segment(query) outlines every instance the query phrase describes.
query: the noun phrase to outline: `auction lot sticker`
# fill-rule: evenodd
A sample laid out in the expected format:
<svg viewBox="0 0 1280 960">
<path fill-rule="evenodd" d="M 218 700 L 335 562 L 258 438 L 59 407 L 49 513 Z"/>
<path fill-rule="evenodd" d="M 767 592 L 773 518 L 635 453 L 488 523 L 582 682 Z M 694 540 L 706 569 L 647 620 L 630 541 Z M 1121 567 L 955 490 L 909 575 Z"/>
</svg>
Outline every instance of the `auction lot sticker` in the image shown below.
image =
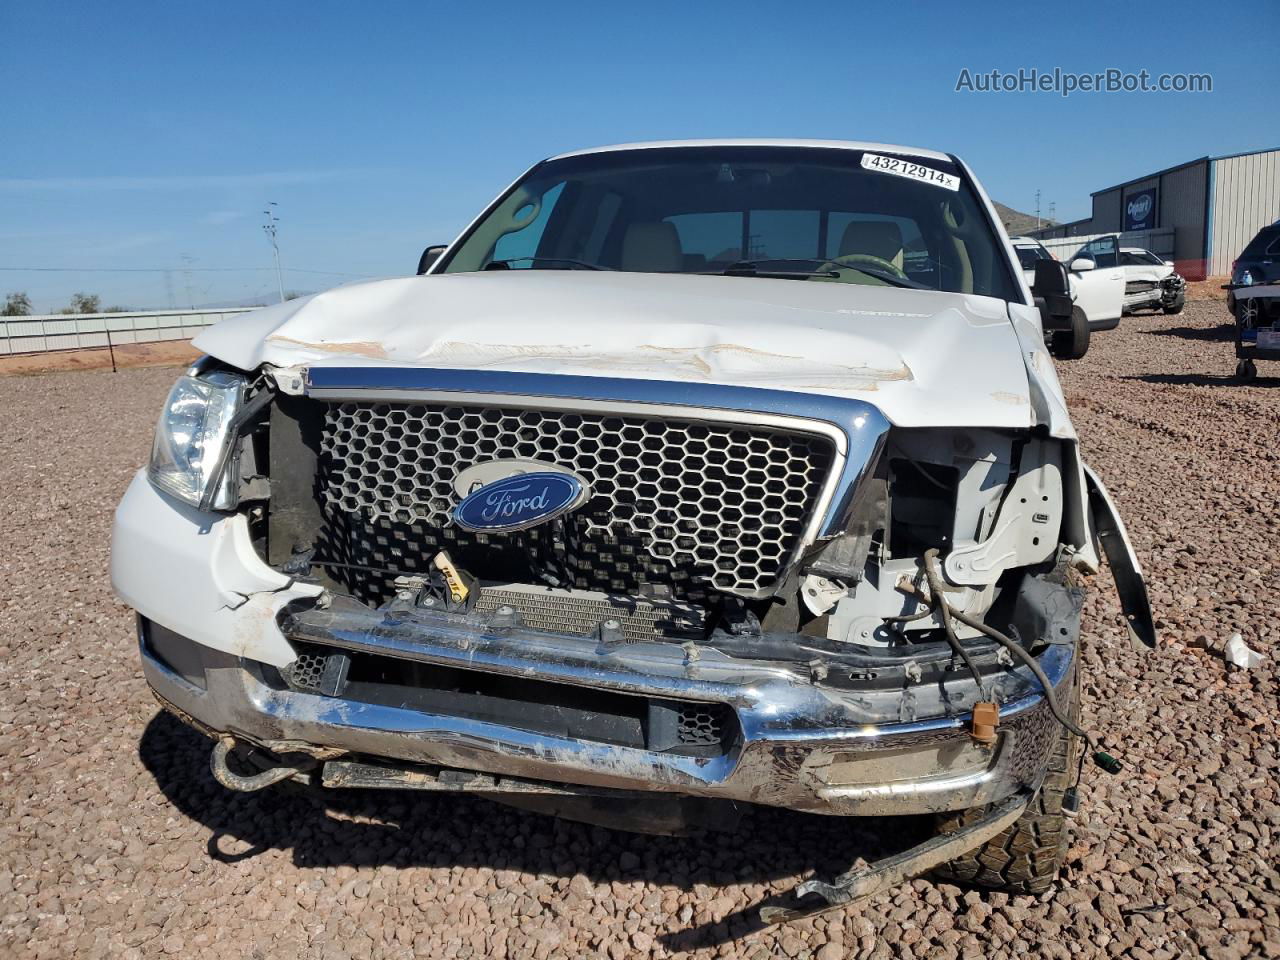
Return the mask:
<svg viewBox="0 0 1280 960">
<path fill-rule="evenodd" d="M 927 183 L 953 191 L 958 191 L 960 183 L 959 177 L 897 157 L 886 156 L 868 152 L 863 152 L 861 165 L 864 169 L 891 174 Z"/>
</svg>

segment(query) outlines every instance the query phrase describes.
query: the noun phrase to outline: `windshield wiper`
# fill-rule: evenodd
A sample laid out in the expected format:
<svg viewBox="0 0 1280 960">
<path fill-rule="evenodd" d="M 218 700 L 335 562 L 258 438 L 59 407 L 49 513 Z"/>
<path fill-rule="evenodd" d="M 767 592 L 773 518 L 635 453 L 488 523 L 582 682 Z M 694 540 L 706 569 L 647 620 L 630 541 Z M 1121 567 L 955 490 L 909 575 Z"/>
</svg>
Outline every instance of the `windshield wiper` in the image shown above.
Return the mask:
<svg viewBox="0 0 1280 960">
<path fill-rule="evenodd" d="M 771 278 L 822 277 L 836 278 L 840 275 L 834 270 L 789 270 L 760 269 L 758 265 L 763 263 L 784 262 L 791 262 L 790 260 L 777 258 L 767 258 L 763 260 L 748 260 L 738 261 L 722 269 L 698 272 L 704 275 L 729 276 L 745 276 Z M 797 262 L 816 262 L 810 259 Z"/>
<path fill-rule="evenodd" d="M 851 269 L 880 280 L 891 286 L 912 289 L 931 289 L 925 285 L 905 277 L 901 277 L 891 272 L 879 269 L 873 266 L 866 266 L 846 264 L 836 264 L 839 269 Z"/>
<path fill-rule="evenodd" d="M 535 262 L 568 264 L 590 270 L 615 270 L 615 268 L 571 258 L 534 256 L 523 256 L 490 261 L 483 269 L 487 270 L 496 269 L 509 269 L 512 263 L 528 261 Z"/>
<path fill-rule="evenodd" d="M 857 265 L 840 263 L 835 260 L 816 258 L 761 258 L 763 259 L 738 261 L 721 271 L 706 271 L 715 274 L 755 276 L 789 276 L 838 277 L 840 270 L 848 269 L 857 271 L 880 280 L 894 287 L 914 289 L 932 289 L 925 285 L 869 265 Z M 768 270 L 759 270 L 756 265 L 763 263 L 788 263 L 831 264 L 836 269 L 787 272 Z"/>
</svg>

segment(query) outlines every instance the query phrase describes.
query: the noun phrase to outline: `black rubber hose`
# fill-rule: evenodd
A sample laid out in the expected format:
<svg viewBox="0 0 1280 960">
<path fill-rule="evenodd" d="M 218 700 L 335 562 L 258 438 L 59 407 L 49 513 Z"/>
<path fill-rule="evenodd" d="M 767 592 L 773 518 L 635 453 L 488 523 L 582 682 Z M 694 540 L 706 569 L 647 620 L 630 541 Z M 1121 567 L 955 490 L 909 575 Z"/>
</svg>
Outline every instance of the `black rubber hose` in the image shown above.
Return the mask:
<svg viewBox="0 0 1280 960">
<path fill-rule="evenodd" d="M 955 618 L 999 643 L 1029 668 L 1044 690 L 1046 702 L 1054 716 L 1064 727 L 1082 738 L 1094 749 L 1099 749 L 1093 737 L 1068 718 L 1061 709 L 1052 685 L 1035 659 L 1024 647 L 1006 635 L 982 622 L 965 614 L 953 611 Z"/>
<path fill-rule="evenodd" d="M 1055 718 L 1064 728 L 1078 736 L 1087 743 L 1094 752 L 1094 761 L 1107 772 L 1114 774 L 1122 768 L 1118 760 L 1102 751 L 1095 738 L 1068 717 L 1061 708 L 1052 685 L 1036 660 L 1023 646 L 1001 632 L 977 619 L 952 609 L 941 592 L 940 579 L 933 565 L 937 556 L 937 550 L 930 550 L 925 553 L 925 572 L 946 626 L 951 617 L 996 641 L 1029 668 L 1042 687 L 1047 705 Z M 953 641 L 954 635 L 948 625 L 947 634 L 949 641 Z M 961 653 L 967 664 L 971 662 L 961 647 Z M 919 588 L 912 587 L 918 596 Z M 953 642 L 953 647 L 958 645 L 958 640 Z"/>
<path fill-rule="evenodd" d="M 956 635 L 951 621 L 953 613 L 943 594 L 943 585 L 935 566 L 938 553 L 937 548 L 926 551 L 924 555 L 925 575 L 930 587 L 930 591 L 940 615 L 947 640 L 953 650 L 962 660 L 977 684 L 979 696 L 984 700 L 988 697 L 980 672 Z"/>
<path fill-rule="evenodd" d="M 935 611 L 931 608 L 915 614 L 883 618 L 886 623 L 906 623 L 918 621 L 932 615 Z"/>
</svg>

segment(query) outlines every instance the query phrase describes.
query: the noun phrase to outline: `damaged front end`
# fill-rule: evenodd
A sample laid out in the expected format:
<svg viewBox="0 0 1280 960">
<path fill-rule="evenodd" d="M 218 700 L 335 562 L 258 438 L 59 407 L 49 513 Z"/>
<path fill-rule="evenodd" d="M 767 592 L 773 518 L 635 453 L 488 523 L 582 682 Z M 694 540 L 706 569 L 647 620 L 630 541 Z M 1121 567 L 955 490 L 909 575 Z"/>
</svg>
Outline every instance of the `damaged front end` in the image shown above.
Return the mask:
<svg viewBox="0 0 1280 960">
<path fill-rule="evenodd" d="M 1185 304 L 1186 296 L 1186 282 L 1183 276 L 1175 271 L 1161 281 L 1160 286 L 1160 307 L 1167 312 L 1177 312 Z"/>
<path fill-rule="evenodd" d="M 933 813 L 996 803 L 1038 787 L 1057 728 L 1044 694 L 1073 678 L 1082 602 L 1068 571 L 1096 563 L 1088 514 L 1091 491 L 1072 442 L 1037 430 L 897 428 L 865 401 L 757 389 L 564 376 L 389 368 L 272 370 L 247 381 L 205 486 L 191 503 L 139 476 L 117 514 L 112 575 L 119 593 L 138 610 L 144 670 L 157 695 L 172 711 L 221 741 L 214 762 L 220 781 L 244 790 L 283 778 L 230 769 L 231 744 L 242 743 L 292 778 L 325 785 L 475 792 L 635 828 L 679 828 L 678 798 L 752 802 L 838 815 Z M 507 532 L 470 531 L 453 519 L 469 475 L 484 483 L 542 468 L 571 472 L 583 486 L 581 502 L 545 523 Z M 636 797 L 666 813 L 636 819 Z M 192 375 L 218 380 L 212 363 Z"/>
</svg>

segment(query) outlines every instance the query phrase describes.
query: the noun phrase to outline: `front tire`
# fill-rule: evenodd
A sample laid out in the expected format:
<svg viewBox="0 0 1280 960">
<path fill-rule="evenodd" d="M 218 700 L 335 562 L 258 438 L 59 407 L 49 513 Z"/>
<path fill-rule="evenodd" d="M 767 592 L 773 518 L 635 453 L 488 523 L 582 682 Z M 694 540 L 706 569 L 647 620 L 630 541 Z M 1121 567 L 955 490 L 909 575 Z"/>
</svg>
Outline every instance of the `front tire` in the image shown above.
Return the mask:
<svg viewBox="0 0 1280 960">
<path fill-rule="evenodd" d="M 1051 354 L 1059 359 L 1070 360 L 1081 359 L 1088 351 L 1090 339 L 1090 329 L 1087 317 L 1081 308 L 1073 307 L 1071 317 L 1071 329 L 1052 332 L 1049 345 Z"/>
<path fill-rule="evenodd" d="M 1080 738 L 1060 726 L 1043 784 L 1019 820 L 985 844 L 934 871 L 937 878 L 1017 894 L 1041 894 L 1055 882 L 1065 853 L 1069 833 L 1062 807 L 1063 796 L 1074 775 Z M 952 832 L 980 818 L 987 808 L 980 807 L 939 816 L 938 829 L 940 833 Z M 1069 717 L 1078 724 L 1079 706 L 1078 684 L 1073 681 L 1064 707 Z"/>
</svg>

